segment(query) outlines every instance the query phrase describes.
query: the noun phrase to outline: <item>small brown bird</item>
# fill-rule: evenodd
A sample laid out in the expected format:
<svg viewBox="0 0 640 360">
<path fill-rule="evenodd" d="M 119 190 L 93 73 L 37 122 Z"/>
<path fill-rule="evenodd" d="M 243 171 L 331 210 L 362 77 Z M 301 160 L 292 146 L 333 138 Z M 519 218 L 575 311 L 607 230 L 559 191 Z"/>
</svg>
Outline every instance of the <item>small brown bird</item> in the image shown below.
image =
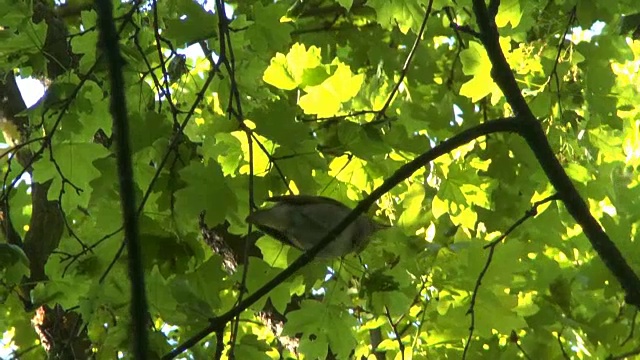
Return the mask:
<svg viewBox="0 0 640 360">
<path fill-rule="evenodd" d="M 321 196 L 299 195 L 269 197 L 267 201 L 276 203 L 273 207 L 258 210 L 252 213 L 246 218 L 247 222 L 255 225 L 258 229 L 284 243 L 295 247 L 303 251 L 307 251 L 320 242 L 324 236 L 342 221 L 352 210 L 337 200 Z M 366 245 L 371 235 L 387 226 L 378 223 L 365 215 L 361 215 L 352 223 L 334 240 L 317 255 L 321 258 L 328 258 L 341 257 L 350 253 L 362 250 Z"/>
</svg>

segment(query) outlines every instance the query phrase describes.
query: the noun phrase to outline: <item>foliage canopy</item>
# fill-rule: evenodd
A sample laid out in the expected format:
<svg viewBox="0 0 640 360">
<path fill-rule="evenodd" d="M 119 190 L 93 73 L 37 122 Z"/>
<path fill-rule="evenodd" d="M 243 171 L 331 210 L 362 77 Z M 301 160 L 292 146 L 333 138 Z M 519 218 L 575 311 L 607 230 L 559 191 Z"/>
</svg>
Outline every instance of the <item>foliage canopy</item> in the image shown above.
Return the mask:
<svg viewBox="0 0 640 360">
<path fill-rule="evenodd" d="M 634 335 L 640 303 L 640 175 L 640 77 L 640 8 L 635 0 L 587 1 L 379 0 L 213 1 L 172 0 L 112 3 L 120 50 L 100 41 L 99 15 L 90 1 L 67 2 L 0 0 L 0 111 L 4 141 L 10 147 L 1 158 L 3 173 L 0 256 L 0 323 L 6 350 L 21 358 L 96 358 L 133 357 L 131 332 L 130 293 L 116 158 L 118 128 L 112 125 L 109 103 L 114 92 L 124 91 L 130 132 L 142 259 L 146 289 L 149 357 L 266 359 L 587 358 L 623 358 L 640 354 L 640 338 Z M 355 208 L 352 219 L 364 211 L 393 226 L 379 233 L 361 254 L 332 261 L 318 260 L 251 231 L 243 219 L 268 196 L 289 193 L 329 196 Z M 46 97 L 27 109 L 17 88 L 16 78 L 34 77 L 46 84 Z M 120 52 L 125 85 L 118 89 L 110 83 L 108 56 Z"/>
</svg>

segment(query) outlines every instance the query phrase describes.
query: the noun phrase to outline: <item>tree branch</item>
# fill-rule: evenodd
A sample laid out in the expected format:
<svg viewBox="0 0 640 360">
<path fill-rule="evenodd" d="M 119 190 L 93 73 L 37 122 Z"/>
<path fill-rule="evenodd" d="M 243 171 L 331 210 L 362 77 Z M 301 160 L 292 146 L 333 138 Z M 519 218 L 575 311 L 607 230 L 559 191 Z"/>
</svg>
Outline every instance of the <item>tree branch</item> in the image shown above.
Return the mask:
<svg viewBox="0 0 640 360">
<path fill-rule="evenodd" d="M 440 156 L 445 154 L 482 136 L 500 132 L 516 132 L 519 125 L 518 120 L 514 118 L 505 118 L 487 122 L 461 132 L 419 156 L 410 162 L 402 166 L 390 177 L 357 205 L 337 226 L 327 233 L 318 244 L 303 254 L 285 269 L 226 313 L 210 320 L 210 325 L 164 356 L 163 359 L 172 359 L 213 332 L 224 328 L 226 324 L 264 296 L 314 259 L 316 255 L 332 242 L 336 237 L 380 198 L 386 193 L 408 178 L 416 171 Z"/>
<path fill-rule="evenodd" d="M 109 68 L 111 87 L 111 111 L 113 119 L 113 128 L 116 150 L 121 200 L 123 215 L 125 240 L 128 246 L 129 274 L 131 282 L 131 303 L 130 308 L 132 319 L 133 353 L 135 359 L 145 359 L 148 355 L 147 330 L 146 328 L 148 312 L 146 298 L 141 248 L 139 240 L 138 215 L 136 206 L 135 191 L 136 185 L 134 184 L 129 134 L 128 117 L 125 96 L 125 84 L 122 71 L 124 61 L 121 56 L 117 30 L 114 22 L 112 4 L 110 0 L 101 0 L 96 2 L 98 17 L 98 27 L 100 31 L 100 40 L 104 46 Z"/>
<path fill-rule="evenodd" d="M 517 84 L 512 71 L 500 47 L 497 26 L 486 5 L 484 0 L 473 0 L 473 7 L 480 32 L 480 37 L 489 58 L 493 66 L 491 73 L 493 78 L 504 94 L 509 104 L 519 120 L 518 133 L 525 139 L 551 183 L 555 188 L 568 211 L 582 228 L 592 246 L 604 263 L 618 280 L 626 293 L 625 301 L 640 308 L 640 279 L 605 232 L 596 219 L 592 216 L 586 203 L 573 184 L 552 150 L 541 124 L 535 117 L 525 100 Z"/>
</svg>

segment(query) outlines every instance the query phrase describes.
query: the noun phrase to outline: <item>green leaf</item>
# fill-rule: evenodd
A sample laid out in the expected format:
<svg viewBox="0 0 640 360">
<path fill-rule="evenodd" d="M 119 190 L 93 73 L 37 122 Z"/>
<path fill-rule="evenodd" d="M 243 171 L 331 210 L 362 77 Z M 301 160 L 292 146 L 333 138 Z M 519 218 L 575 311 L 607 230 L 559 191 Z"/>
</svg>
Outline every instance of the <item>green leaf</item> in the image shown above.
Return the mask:
<svg viewBox="0 0 640 360">
<path fill-rule="evenodd" d="M 293 311 L 289 315 L 283 331 L 284 334 L 291 335 L 298 333 L 302 333 L 299 349 L 312 358 L 325 358 L 329 345 L 338 358 L 347 358 L 356 344 L 356 340 L 351 329 L 355 324 L 355 320 L 347 315 L 345 311 L 339 307 L 334 305 L 329 305 L 316 301 L 307 300 L 302 302 L 300 310 Z"/>
<path fill-rule="evenodd" d="M 246 280 L 246 287 L 249 292 L 253 292 L 262 286 L 265 282 L 270 280 L 278 274 L 281 270 L 276 268 L 260 259 L 254 258 L 249 258 L 248 274 Z M 302 283 L 302 279 L 298 277 L 283 283 L 270 292 L 268 296 L 276 310 L 282 313 L 285 311 L 287 305 L 290 301 L 293 294 L 301 294 L 304 290 L 304 286 Z M 259 309 L 264 305 L 266 298 L 263 298 L 252 307 Z"/>
<path fill-rule="evenodd" d="M 47 26 L 46 22 L 40 22 L 39 24 L 35 24 L 29 21 L 28 23 L 22 24 L 19 27 L 18 32 L 9 32 L 6 30 L 0 30 L 0 38 L 4 38 L 0 42 L 0 53 L 3 57 L 7 57 L 8 55 L 20 52 L 31 53 L 38 53 L 44 44 L 47 31 Z"/>
<path fill-rule="evenodd" d="M 413 184 L 408 190 L 405 196 L 403 203 L 404 210 L 399 220 L 399 224 L 403 227 L 410 228 L 417 226 L 423 218 L 425 208 L 423 204 L 425 197 L 424 187 L 420 184 Z"/>
<path fill-rule="evenodd" d="M 320 117 L 328 117 L 337 114 L 341 108 L 342 104 L 355 97 L 360 90 L 364 80 L 364 75 L 361 74 L 353 76 L 349 67 L 338 63 L 338 67 L 334 74 L 327 79 L 322 84 L 315 86 L 308 86 L 303 89 L 307 93 L 300 98 L 299 104 L 306 114 L 314 114 Z"/>
<path fill-rule="evenodd" d="M 163 37 L 170 39 L 181 45 L 186 44 L 190 44 L 196 41 L 217 37 L 218 23 L 218 17 L 204 9 L 198 2 L 192 0 L 178 1 L 177 16 L 174 18 L 165 20 L 167 27 L 163 33 Z"/>
<path fill-rule="evenodd" d="M 267 83 L 284 90 L 291 90 L 303 83 L 303 78 L 308 70 L 312 74 L 318 73 L 318 68 L 321 64 L 321 54 L 319 48 L 312 46 L 307 50 L 304 44 L 295 43 L 287 55 L 277 53 L 266 70 L 263 76 L 263 80 Z M 313 75 L 308 75 L 313 78 Z"/>
<path fill-rule="evenodd" d="M 506 334 L 515 329 L 521 329 L 527 326 L 525 319 L 517 314 L 514 310 L 517 305 L 517 298 L 512 295 L 506 294 L 498 289 L 495 292 L 484 291 L 478 297 L 481 299 L 476 306 L 476 324 L 478 333 L 484 336 L 490 336 L 491 330 L 494 329 L 503 334 Z"/>
<path fill-rule="evenodd" d="M 572 163 L 567 165 L 566 169 L 567 173 L 571 178 L 580 183 L 586 183 L 593 179 L 589 172 L 585 167 L 575 163 Z"/>
<path fill-rule="evenodd" d="M 277 2 L 270 3 L 266 6 L 259 2 L 253 4 L 253 12 L 252 16 L 255 20 L 254 24 L 247 29 L 247 36 L 251 41 L 257 52 L 262 53 L 270 52 L 270 48 L 278 50 L 289 45 L 291 38 L 290 34 L 293 29 L 290 24 L 281 21 L 287 10 L 286 4 Z"/>
<path fill-rule="evenodd" d="M 388 29 L 397 26 L 404 35 L 411 29 L 417 31 L 418 24 L 421 22 L 417 21 L 424 16 L 424 12 L 421 7 L 421 3 L 417 1 L 399 1 L 377 0 L 367 1 L 367 5 L 375 9 L 377 14 L 377 21 L 384 27 Z"/>
<path fill-rule="evenodd" d="M 151 146 L 160 138 L 168 136 L 171 132 L 171 124 L 166 117 L 166 115 L 157 113 L 158 112 L 150 111 L 142 115 L 137 113 L 130 115 L 130 129 L 132 140 L 132 152 L 136 152 Z"/>
<path fill-rule="evenodd" d="M 87 207 L 93 189 L 87 184 L 100 176 L 100 171 L 95 167 L 94 162 L 110 155 L 110 151 L 98 144 L 82 142 L 77 143 L 63 142 L 54 145 L 52 151 L 52 159 L 38 161 L 33 166 L 33 182 L 44 183 L 53 179 L 48 194 L 49 199 L 57 200 L 62 191 L 66 194 L 63 204 L 64 209 L 71 209 L 77 206 Z"/>
<path fill-rule="evenodd" d="M 0 273 L 2 273 L 7 285 L 19 284 L 23 276 L 27 276 L 30 272 L 29 267 L 29 260 L 20 247 L 10 244 L 0 243 Z"/>
<path fill-rule="evenodd" d="M 236 200 L 231 191 L 226 184 L 221 168 L 217 163 L 209 162 L 205 165 L 193 161 L 191 164 L 180 171 L 180 177 L 187 185 L 184 189 L 178 190 L 175 195 L 176 199 L 175 207 L 180 218 L 185 224 L 197 222 L 198 217 L 202 211 L 205 211 L 205 219 L 209 226 L 213 226 L 222 222 L 226 215 L 227 211 L 234 209 Z"/>
<path fill-rule="evenodd" d="M 497 27 L 504 27 L 510 23 L 513 28 L 517 27 L 519 25 L 521 18 L 523 14 L 521 9 L 519 0 L 509 0 L 505 1 L 501 1 L 498 13 L 495 19 Z"/>
<path fill-rule="evenodd" d="M 468 49 L 463 50 L 460 54 L 460 59 L 464 74 L 473 76 L 471 80 L 462 85 L 460 89 L 460 94 L 469 97 L 472 101 L 476 102 L 496 90 L 497 86 L 493 81 L 491 74 L 492 65 L 482 45 L 476 42 L 470 42 Z"/>
<path fill-rule="evenodd" d="M 299 149 L 299 153 L 305 152 L 302 142 L 311 138 L 308 133 L 308 127 L 295 119 L 295 108 L 281 101 L 268 104 L 268 107 L 257 109 L 248 116 L 256 123 L 256 130 L 262 135 L 272 140 L 276 143 Z M 313 151 L 313 148 L 309 148 L 308 151 Z"/>
<path fill-rule="evenodd" d="M 91 140 L 98 130 L 102 130 L 109 137 L 112 131 L 112 120 L 108 103 L 104 97 L 104 93 L 95 82 L 87 81 L 80 92 L 73 108 L 78 116 L 77 118 L 65 117 L 63 131 L 71 142 L 79 141 L 84 142 Z"/>
<path fill-rule="evenodd" d="M 353 0 L 338 0 L 338 3 L 348 11 L 349 10 L 350 10 L 353 4 Z"/>
<path fill-rule="evenodd" d="M 271 59 L 271 64 L 265 71 L 263 78 L 265 82 L 280 89 L 289 90 L 295 89 L 299 83 L 295 78 L 294 69 L 289 70 L 287 60 L 284 54 L 278 53 L 275 57 Z"/>
<path fill-rule="evenodd" d="M 279 241 L 268 236 L 264 236 L 256 241 L 256 245 L 261 251 L 263 260 L 271 266 L 270 267 L 284 269 L 289 265 L 288 254 L 290 251 L 295 253 L 294 248 L 286 245 Z"/>
</svg>

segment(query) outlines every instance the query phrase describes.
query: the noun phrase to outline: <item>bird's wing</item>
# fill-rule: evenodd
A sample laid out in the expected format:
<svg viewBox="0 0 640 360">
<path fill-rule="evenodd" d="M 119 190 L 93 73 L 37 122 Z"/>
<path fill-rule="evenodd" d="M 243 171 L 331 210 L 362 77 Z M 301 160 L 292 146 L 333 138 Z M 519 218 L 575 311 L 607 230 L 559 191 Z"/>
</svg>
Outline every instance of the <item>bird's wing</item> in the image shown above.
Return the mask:
<svg viewBox="0 0 640 360">
<path fill-rule="evenodd" d="M 246 218 L 246 222 L 253 224 L 262 232 L 288 245 L 293 246 L 302 250 L 303 249 L 293 233 L 291 233 L 291 229 L 296 227 L 292 222 L 294 217 L 288 215 L 288 210 L 277 206 L 271 208 L 258 210 L 252 213 Z M 276 216 L 273 212 L 282 212 Z"/>
<path fill-rule="evenodd" d="M 285 244 L 295 247 L 301 250 L 304 250 L 301 245 L 296 242 L 296 241 L 288 236 L 283 232 L 273 228 L 266 226 L 255 224 L 258 229 L 264 233 Z"/>
</svg>

